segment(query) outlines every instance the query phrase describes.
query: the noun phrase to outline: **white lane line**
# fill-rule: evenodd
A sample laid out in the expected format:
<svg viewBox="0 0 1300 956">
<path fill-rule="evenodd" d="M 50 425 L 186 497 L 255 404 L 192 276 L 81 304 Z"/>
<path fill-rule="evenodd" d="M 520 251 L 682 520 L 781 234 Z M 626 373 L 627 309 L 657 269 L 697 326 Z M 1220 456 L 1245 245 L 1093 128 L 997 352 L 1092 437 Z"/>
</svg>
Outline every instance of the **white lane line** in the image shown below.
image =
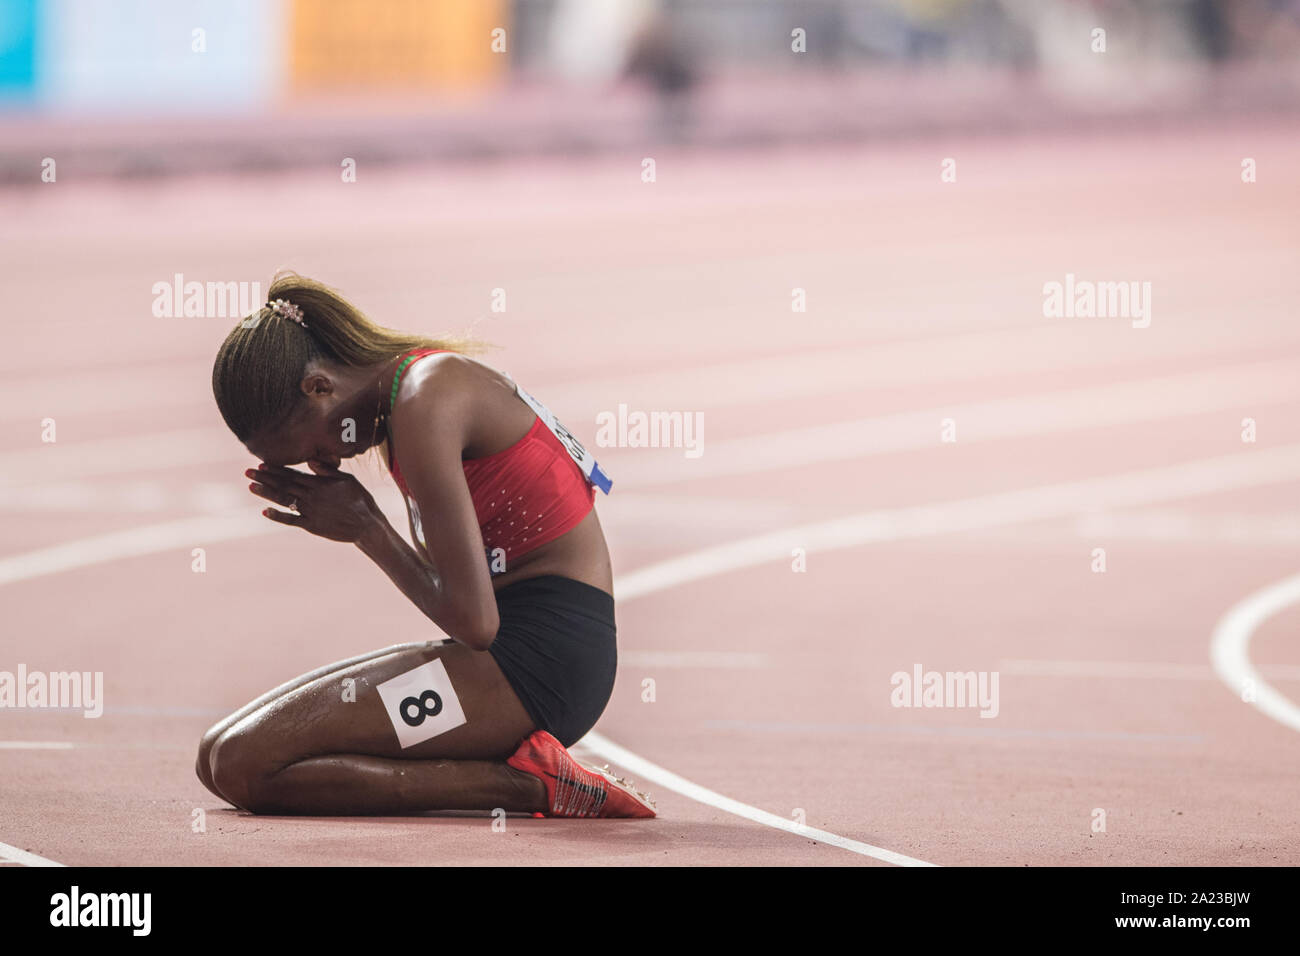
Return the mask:
<svg viewBox="0 0 1300 956">
<path fill-rule="evenodd" d="M 640 779 L 649 780 L 697 801 L 751 821 L 897 865 L 926 867 L 936 865 L 886 849 L 846 838 L 830 832 L 807 826 L 738 801 L 703 787 L 647 760 L 591 730 L 578 744 L 603 758 L 619 765 Z"/>
<path fill-rule="evenodd" d="M 259 514 L 241 511 L 229 514 L 204 516 L 138 527 L 79 540 L 0 559 L 0 585 L 21 581 L 106 562 L 156 553 L 184 546 L 196 547 L 218 541 L 233 540 L 267 532 L 277 526 Z"/>
<path fill-rule="evenodd" d="M 1194 321 L 1181 325 L 1177 340 L 1125 338 L 1123 351 L 1117 351 L 1113 337 L 1085 324 L 1034 324 L 988 330 L 962 331 L 756 357 L 746 357 L 708 365 L 665 367 L 644 373 L 578 382 L 555 380 L 549 385 L 542 370 L 532 390 L 566 421 L 578 418 L 574 411 L 606 404 L 610 395 L 639 408 L 719 408 L 862 390 L 865 381 L 875 388 L 984 381 L 1020 374 L 1095 368 L 1199 356 L 1221 356 L 1242 346 L 1220 322 Z M 211 397 L 191 390 L 195 378 L 209 375 L 211 360 L 179 357 L 175 361 L 135 363 L 125 367 L 77 369 L 75 390 L 60 393 L 55 407 L 42 411 L 30 399 L 42 391 L 44 375 L 6 376 L 0 383 L 0 421 L 38 421 L 47 414 L 66 417 L 149 409 L 161 393 L 177 397 L 172 408 L 193 408 L 215 417 Z M 1254 342 L 1279 354 L 1300 346 L 1300 335 L 1288 325 L 1255 332 Z M 145 468 L 166 465 L 165 450 L 145 463 Z M 971 362 L 971 355 L 997 355 L 997 362 Z M 728 381 L 728 388 L 718 393 L 716 382 Z M 6 456 L 0 453 L 0 474 L 5 471 Z"/>
<path fill-rule="evenodd" d="M 61 867 L 65 865 L 0 842 L 0 862 L 7 862 L 30 867 Z"/>
<path fill-rule="evenodd" d="M 831 723 L 716 719 L 701 722 L 705 727 L 764 735 L 779 734 L 795 734 L 804 736 L 874 734 L 887 735 L 958 736 L 976 739 L 1028 739 L 1200 742 L 1202 735 L 1129 732 L 1046 730 L 1028 728 L 998 728 L 975 726 L 952 726 L 880 725 L 853 723 Z"/>
<path fill-rule="evenodd" d="M 962 532 L 1100 510 L 1203 495 L 1300 479 L 1300 448 L 1298 444 L 1144 470 L 932 504 L 866 512 L 777 530 L 708 548 L 642 568 L 619 578 L 615 587 L 616 598 L 621 601 L 758 564 L 790 560 L 792 548 L 802 548 L 811 553 L 882 542 Z"/>
<path fill-rule="evenodd" d="M 771 665 L 767 655 L 761 653 L 726 651 L 681 651 L 619 650 L 619 666 L 627 666 L 669 669 L 762 669 Z"/>
<path fill-rule="evenodd" d="M 184 513 L 230 511 L 252 502 L 246 487 L 235 482 L 207 482 L 117 481 L 99 479 L 83 481 L 64 481 L 14 486 L 0 485 L 0 509 L 16 512 L 92 513 L 100 514 L 122 512 L 137 514 L 172 510 Z"/>
<path fill-rule="evenodd" d="M 713 530 L 731 529 L 737 526 L 751 527 L 760 522 L 766 524 L 797 520 L 803 510 L 801 506 L 785 498 L 742 497 L 732 494 L 722 495 L 638 493 L 624 490 L 621 502 L 612 498 L 601 502 L 602 522 L 609 517 L 620 521 L 662 527 L 664 513 L 671 513 L 679 523 L 694 529 Z M 638 481 L 640 476 L 635 470 L 627 476 L 633 481 Z"/>
<path fill-rule="evenodd" d="M 1145 510 L 1136 512 L 1104 513 L 1081 516 L 1076 523 L 1075 532 L 1079 537 L 1092 538 L 1152 540 L 1166 542 L 1210 542 L 1256 546 L 1261 545 L 1293 546 L 1300 538 L 1300 514 L 1280 512 L 1244 513 L 1208 513 L 1197 511 Z"/>
<path fill-rule="evenodd" d="M 171 366 L 157 371 L 138 367 L 109 377 L 70 369 L 64 373 L 67 385 L 54 394 L 49 394 L 47 377 L 6 378 L 0 389 L 0 422 L 38 422 L 47 415 L 59 421 L 114 414 L 121 419 L 146 417 L 150 409 L 156 407 L 160 395 L 166 395 L 169 412 L 192 410 L 198 414 L 211 416 L 215 410 L 212 396 L 194 388 L 196 380 L 201 380 L 211 374 L 211 362 Z"/>
<path fill-rule="evenodd" d="M 1119 507 L 1300 478 L 1300 444 L 1258 452 L 1197 461 L 1177 465 L 926 506 L 871 512 L 777 531 L 702 550 L 635 571 L 615 580 L 615 596 L 622 602 L 734 570 L 789 558 L 792 546 L 826 551 L 876 542 L 956 532 L 1059 516 L 1105 507 Z M 660 768 L 592 731 L 579 742 L 600 756 L 687 797 L 757 822 L 793 832 L 790 821 L 723 796 Z M 881 859 L 901 863 L 912 858 L 838 836 L 832 845 Z"/>
<path fill-rule="evenodd" d="M 540 381 L 532 391 L 565 421 L 581 419 L 576 410 L 607 406 L 611 396 L 635 409 L 714 409 L 759 406 L 773 402 L 832 394 L 861 393 L 865 383 L 874 389 L 987 381 L 1016 375 L 1090 368 L 1114 371 L 1120 362 L 1131 365 L 1186 356 L 1221 356 L 1242 345 L 1214 323 L 1194 323 L 1180 329 L 1177 341 L 1139 340 L 1127 335 L 1120 350 L 1115 337 L 1078 325 L 1037 325 L 918 337 L 873 344 L 804 351 L 704 365 L 671 367 L 641 374 L 550 385 Z M 1294 328 L 1279 328 L 1270 332 L 1273 355 L 1295 350 L 1300 341 Z M 972 361 L 972 356 L 996 356 L 997 362 Z M 719 392 L 717 382 L 726 381 L 728 386 Z"/>
<path fill-rule="evenodd" d="M 624 601 L 734 570 L 787 558 L 793 545 L 823 551 L 875 542 L 956 532 L 1052 517 L 1108 507 L 1120 507 L 1268 484 L 1300 477 L 1300 444 L 1171 466 L 925 506 L 871 512 L 755 536 L 662 562 L 618 578 L 615 585 L 617 598 Z M 195 534 L 207 534 L 207 540 L 226 540 L 263 533 L 276 526 L 257 515 L 255 521 L 244 516 L 204 517 L 134 529 L 0 560 L 0 585 L 128 556 L 137 556 L 195 543 Z M 675 776 L 655 776 L 672 790 L 678 784 L 690 784 L 692 800 L 714 793 Z M 600 755 L 623 766 L 629 766 L 611 755 L 616 745 L 597 734 Z M 835 845 L 858 852 L 870 845 L 846 840 Z M 669 773 L 646 761 L 657 774 Z M 732 805 L 712 804 L 733 813 Z M 786 829 L 784 818 L 773 816 Z M 618 753 L 636 756 L 619 747 Z"/>
<path fill-rule="evenodd" d="M 248 467 L 252 462 L 251 456 L 241 450 L 228 432 L 220 424 L 210 427 L 181 429 L 85 441 L 65 440 L 0 454 L 0 478 L 6 484 L 33 483 L 37 484 L 82 480 L 88 477 L 115 474 L 130 474 L 158 468 L 175 468 L 220 462 L 230 463 L 232 481 L 238 466 Z"/>
<path fill-rule="evenodd" d="M 73 750 L 74 744 L 70 742 L 54 741 L 0 741 L 0 750 Z"/>
<path fill-rule="evenodd" d="M 1009 659 L 999 662 L 999 671 L 1004 674 L 1019 676 L 1052 677 L 1075 677 L 1115 679 L 1180 680 L 1218 680 L 1218 676 L 1209 664 L 1186 664 L 1166 662 L 1110 661 L 1076 661 Z M 1300 666 L 1280 665 L 1262 669 L 1262 673 L 1276 680 L 1300 680 Z"/>
<path fill-rule="evenodd" d="M 616 583 L 616 598 L 627 600 L 702 578 L 771 561 L 789 560 L 791 547 L 830 550 L 870 543 L 961 532 L 1260 486 L 1300 479 L 1300 443 L 1120 474 L 933 504 L 867 512 L 782 529 L 697 551 L 622 575 Z M 215 541 L 233 540 L 283 530 L 260 515 L 241 510 L 139 527 L 0 558 L 0 585 L 101 563 Z"/>
<path fill-rule="evenodd" d="M 827 424 L 710 443 L 707 455 L 685 460 L 680 453 L 645 455 L 645 449 L 604 448 L 611 471 L 617 468 L 638 484 L 655 484 L 792 467 L 792 463 L 849 460 L 871 455 L 938 447 L 939 421 L 950 417 L 959 424 L 960 444 L 1197 415 L 1233 407 L 1270 405 L 1300 398 L 1300 359 L 1282 358 L 1182 374 L 1011 397 Z M 234 467 L 250 462 L 219 424 L 211 426 L 76 442 L 63 442 L 0 453 L 0 485 L 76 482 L 95 476 L 221 463 Z M 689 369 L 673 374 L 672 385 L 651 401 L 637 401 L 626 382 L 614 390 L 631 409 L 717 407 L 718 401 L 688 399 L 692 387 L 703 381 L 711 389 L 718 380 L 755 384 L 750 404 L 775 401 L 787 396 L 773 388 L 798 387 L 801 395 L 827 392 L 828 362 L 852 377 L 851 384 L 858 388 L 866 375 L 858 350 L 728 364 L 720 369 L 750 369 L 743 374 L 714 375 L 711 369 Z M 565 398 L 566 387 L 535 390 L 552 407 L 603 405 L 598 382 L 569 386 L 578 392 Z M 910 342 L 905 347 L 933 361 L 932 342 Z M 893 347 L 875 347 L 866 351 L 882 363 Z M 969 366 L 969 353 L 954 348 L 953 358 Z M 735 400 L 738 388 L 728 388 L 728 398 Z M 802 362 L 806 375 L 791 365 Z M 879 388 L 880 375 L 869 378 Z"/>
<path fill-rule="evenodd" d="M 1211 659 L 1214 670 L 1236 697 L 1243 700 L 1247 688 L 1253 689 L 1253 700 L 1246 700 L 1269 717 L 1294 730 L 1300 731 L 1300 708 L 1268 683 L 1249 659 L 1249 644 L 1254 633 L 1264 621 L 1286 608 L 1300 601 L 1300 573 L 1254 593 L 1234 605 L 1217 624 L 1211 640 Z"/>
<path fill-rule="evenodd" d="M 1293 358 L 1237 365 L 1200 372 L 1070 389 L 851 420 L 709 443 L 706 454 L 687 460 L 680 451 L 644 456 L 631 471 L 636 483 L 662 484 L 804 466 L 810 463 L 856 460 L 873 455 L 940 448 L 940 422 L 951 417 L 958 427 L 959 445 L 1193 416 L 1235 407 L 1258 407 L 1300 400 L 1300 360 Z M 611 449 L 606 455 L 611 473 L 627 460 L 630 451 Z"/>
</svg>

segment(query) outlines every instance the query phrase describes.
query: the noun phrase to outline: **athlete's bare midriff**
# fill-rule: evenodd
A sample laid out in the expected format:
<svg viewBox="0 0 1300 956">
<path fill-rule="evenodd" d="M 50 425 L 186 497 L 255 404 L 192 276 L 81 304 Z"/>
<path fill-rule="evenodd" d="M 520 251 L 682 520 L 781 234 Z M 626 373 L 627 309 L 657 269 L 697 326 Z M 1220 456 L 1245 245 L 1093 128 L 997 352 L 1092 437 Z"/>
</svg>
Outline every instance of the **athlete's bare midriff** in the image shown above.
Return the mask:
<svg viewBox="0 0 1300 956">
<path fill-rule="evenodd" d="M 547 575 L 559 575 L 590 585 L 612 595 L 612 566 L 603 532 L 594 507 L 576 526 L 553 540 L 514 559 L 507 570 L 493 577 L 494 592 L 523 579 Z M 514 384 L 509 378 L 481 363 L 470 362 L 475 374 L 471 376 L 474 404 L 477 411 L 462 459 L 482 458 L 506 450 L 521 440 L 533 426 L 536 416 L 532 409 L 516 395 Z M 408 522 L 411 516 L 408 502 Z M 412 531 L 412 541 L 418 546 Z"/>
</svg>

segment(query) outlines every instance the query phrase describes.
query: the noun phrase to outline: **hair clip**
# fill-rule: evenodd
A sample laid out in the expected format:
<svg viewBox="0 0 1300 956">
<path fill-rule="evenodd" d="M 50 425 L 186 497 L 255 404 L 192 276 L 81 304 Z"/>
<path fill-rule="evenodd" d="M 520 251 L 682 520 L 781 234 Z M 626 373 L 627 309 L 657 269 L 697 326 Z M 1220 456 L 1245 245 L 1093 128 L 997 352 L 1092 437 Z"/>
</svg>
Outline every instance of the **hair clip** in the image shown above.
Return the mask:
<svg viewBox="0 0 1300 956">
<path fill-rule="evenodd" d="M 302 326 L 304 329 L 308 327 L 306 322 L 304 321 L 301 309 L 297 306 L 283 299 L 277 299 L 267 304 L 273 312 L 293 321 Z"/>
</svg>

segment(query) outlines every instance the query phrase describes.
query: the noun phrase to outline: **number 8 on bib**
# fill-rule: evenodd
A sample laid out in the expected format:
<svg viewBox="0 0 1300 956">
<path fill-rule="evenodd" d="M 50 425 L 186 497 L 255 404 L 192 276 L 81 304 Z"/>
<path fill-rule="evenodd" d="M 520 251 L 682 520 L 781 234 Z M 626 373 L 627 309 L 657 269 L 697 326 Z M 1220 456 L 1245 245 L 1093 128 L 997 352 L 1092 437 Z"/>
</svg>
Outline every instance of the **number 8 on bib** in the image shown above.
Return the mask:
<svg viewBox="0 0 1300 956">
<path fill-rule="evenodd" d="M 447 732 L 467 722 L 442 660 L 433 660 L 377 685 L 376 689 L 396 734 L 401 747 L 405 749 Z"/>
</svg>

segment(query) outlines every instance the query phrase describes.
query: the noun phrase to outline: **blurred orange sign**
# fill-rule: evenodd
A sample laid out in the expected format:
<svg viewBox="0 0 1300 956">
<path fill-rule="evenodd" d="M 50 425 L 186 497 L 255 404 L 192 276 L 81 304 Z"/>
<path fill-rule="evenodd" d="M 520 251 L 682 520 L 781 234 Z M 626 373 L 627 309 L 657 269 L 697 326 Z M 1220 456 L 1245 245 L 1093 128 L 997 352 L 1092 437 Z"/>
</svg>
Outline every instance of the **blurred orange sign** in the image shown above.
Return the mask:
<svg viewBox="0 0 1300 956">
<path fill-rule="evenodd" d="M 289 39 L 291 50 L 290 86 L 297 91 L 336 88 L 401 89 L 474 86 L 488 81 L 504 71 L 509 54 L 508 9 L 502 0 L 292 0 Z M 506 30 L 507 53 L 493 52 L 493 30 Z"/>
</svg>

